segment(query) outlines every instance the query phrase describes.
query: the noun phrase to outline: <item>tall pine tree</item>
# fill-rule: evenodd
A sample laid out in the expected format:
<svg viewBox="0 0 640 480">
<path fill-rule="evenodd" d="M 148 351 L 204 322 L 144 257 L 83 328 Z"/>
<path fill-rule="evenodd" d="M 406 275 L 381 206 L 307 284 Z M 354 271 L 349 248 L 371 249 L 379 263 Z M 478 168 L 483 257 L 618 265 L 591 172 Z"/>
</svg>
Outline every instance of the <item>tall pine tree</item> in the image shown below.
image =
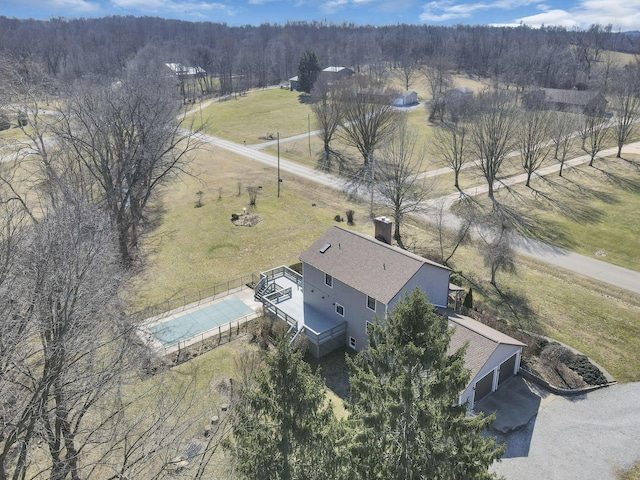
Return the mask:
<svg viewBox="0 0 640 480">
<path fill-rule="evenodd" d="M 298 66 L 298 74 L 299 90 L 308 93 L 310 93 L 321 70 L 316 53 L 310 50 L 306 50 L 301 57 Z"/>
<path fill-rule="evenodd" d="M 240 478 L 253 480 L 261 478 L 274 480 L 317 479 L 337 478 L 338 458 L 335 452 L 333 438 L 337 427 L 331 404 L 326 401 L 324 384 L 319 375 L 313 374 L 309 365 L 304 362 L 301 351 L 292 345 L 289 337 L 282 335 L 272 352 L 265 354 L 266 367 L 257 380 L 255 387 L 241 392 L 239 402 L 234 406 L 232 436 L 228 446 L 236 460 L 235 469 Z"/>
<path fill-rule="evenodd" d="M 351 395 L 347 405 L 351 413 L 348 421 L 351 425 L 352 479 L 493 479 L 487 468 L 500 456 L 501 450 L 493 439 L 482 437 L 481 433 L 492 419 L 479 416 L 474 418 L 467 417 L 466 406 L 457 404 L 459 394 L 467 385 L 470 376 L 464 366 L 464 348 L 448 355 L 451 334 L 446 317 L 438 315 L 422 293 L 416 289 L 397 304 L 385 317 L 369 327 L 369 348 L 359 353 L 353 360 L 349 360 L 350 370 Z"/>
</svg>

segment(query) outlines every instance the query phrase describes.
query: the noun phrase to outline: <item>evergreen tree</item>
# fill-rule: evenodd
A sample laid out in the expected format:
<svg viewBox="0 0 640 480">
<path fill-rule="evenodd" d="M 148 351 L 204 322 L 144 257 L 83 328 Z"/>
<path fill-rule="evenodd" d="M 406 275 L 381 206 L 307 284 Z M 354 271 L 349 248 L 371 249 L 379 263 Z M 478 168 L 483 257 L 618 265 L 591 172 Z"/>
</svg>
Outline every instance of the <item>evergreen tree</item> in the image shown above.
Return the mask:
<svg viewBox="0 0 640 480">
<path fill-rule="evenodd" d="M 473 309 L 473 293 L 472 288 L 471 286 L 467 295 L 466 295 L 462 306 L 468 309 Z"/>
<path fill-rule="evenodd" d="M 466 417 L 466 405 L 457 405 L 460 392 L 467 386 L 469 375 L 464 366 L 464 348 L 448 355 L 451 334 L 446 317 L 438 315 L 422 293 L 416 289 L 397 304 L 385 318 L 369 326 L 369 348 L 359 353 L 353 360 L 349 360 L 351 391 L 348 407 L 351 412 L 349 420 L 353 433 L 351 451 L 353 478 L 364 479 L 478 479 L 493 478 L 487 467 L 500 456 L 501 450 L 493 439 L 480 436 L 491 419 L 480 416 L 474 418 Z"/>
<path fill-rule="evenodd" d="M 242 391 L 233 415 L 233 440 L 227 445 L 236 460 L 236 470 L 242 478 L 251 479 L 264 478 L 279 480 L 337 478 L 337 457 L 334 452 L 332 432 L 336 432 L 336 423 L 331 404 L 326 401 L 324 385 L 319 375 L 312 373 L 309 365 L 304 362 L 301 351 L 294 346 L 286 335 L 282 335 L 272 352 L 265 354 L 265 369 L 256 381 L 255 387 Z"/>
<path fill-rule="evenodd" d="M 310 50 L 306 50 L 301 57 L 298 66 L 298 74 L 299 90 L 307 93 L 311 93 L 311 91 L 321 70 L 318 59 L 315 53 Z"/>
</svg>

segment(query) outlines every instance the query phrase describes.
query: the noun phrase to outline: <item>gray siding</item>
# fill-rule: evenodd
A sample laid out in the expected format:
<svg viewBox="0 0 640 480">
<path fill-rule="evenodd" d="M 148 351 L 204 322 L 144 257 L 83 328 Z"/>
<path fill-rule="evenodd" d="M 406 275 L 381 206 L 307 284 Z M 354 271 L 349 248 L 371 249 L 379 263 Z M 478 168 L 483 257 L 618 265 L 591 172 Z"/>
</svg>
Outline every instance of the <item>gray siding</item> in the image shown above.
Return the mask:
<svg viewBox="0 0 640 480">
<path fill-rule="evenodd" d="M 403 298 L 405 293 L 409 293 L 417 287 L 426 294 L 429 302 L 438 307 L 447 307 L 450 271 L 428 264 L 424 264 L 409 281 L 405 286 L 392 300 L 389 304 L 389 309 Z"/>
<path fill-rule="evenodd" d="M 347 329 L 345 341 L 345 346 L 349 348 L 349 337 L 353 337 L 356 341 L 356 350 L 360 350 L 368 346 L 366 330 L 367 321 L 372 321 L 376 313 L 381 317 L 385 312 L 385 306 L 376 301 L 376 312 L 374 312 L 367 307 L 367 295 L 333 278 L 333 289 L 325 284 L 325 273 L 310 265 L 303 262 L 303 277 L 304 301 L 311 306 L 329 318 L 342 319 L 335 311 L 335 304 L 338 303 L 344 307 L 344 318 L 347 322 Z"/>
</svg>

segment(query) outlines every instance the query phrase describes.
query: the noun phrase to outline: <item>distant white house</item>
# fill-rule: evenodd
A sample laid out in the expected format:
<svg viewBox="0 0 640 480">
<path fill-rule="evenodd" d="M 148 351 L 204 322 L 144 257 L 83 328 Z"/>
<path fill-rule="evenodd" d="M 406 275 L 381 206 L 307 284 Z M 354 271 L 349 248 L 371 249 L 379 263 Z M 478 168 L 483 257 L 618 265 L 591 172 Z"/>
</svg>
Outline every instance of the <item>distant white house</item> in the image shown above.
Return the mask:
<svg viewBox="0 0 640 480">
<path fill-rule="evenodd" d="M 296 74 L 296 76 L 290 78 L 289 81 L 289 88 L 291 91 L 295 91 L 299 90 L 299 78 Z"/>
<path fill-rule="evenodd" d="M 413 91 L 406 91 L 398 93 L 394 96 L 393 101 L 394 106 L 408 106 L 413 105 L 418 103 L 418 96 L 417 92 Z"/>
<path fill-rule="evenodd" d="M 206 74 L 205 70 L 199 67 L 191 67 L 183 65 L 180 63 L 168 63 L 164 64 L 178 77 L 187 78 L 202 76 Z"/>
<path fill-rule="evenodd" d="M 449 284 L 450 270 L 444 266 L 391 245 L 391 222 L 384 218 L 378 218 L 374 238 L 335 225 L 301 254 L 302 276 L 283 266 L 263 273 L 256 289 L 256 298 L 262 301 L 264 308 L 289 322 L 291 334 L 307 336 L 309 353 L 318 358 L 342 346 L 358 351 L 368 347 L 367 324 L 385 315 L 399 301 L 416 288 L 425 293 L 430 302 L 449 318 L 449 324 L 453 329 L 451 352 L 468 343 L 465 361 L 471 373 L 471 380 L 460 396 L 460 403 L 469 402 L 470 409 L 480 398 L 495 390 L 508 378 L 518 372 L 522 348 L 524 344 L 470 318 L 459 315 L 447 308 L 450 293 L 459 289 Z"/>
</svg>

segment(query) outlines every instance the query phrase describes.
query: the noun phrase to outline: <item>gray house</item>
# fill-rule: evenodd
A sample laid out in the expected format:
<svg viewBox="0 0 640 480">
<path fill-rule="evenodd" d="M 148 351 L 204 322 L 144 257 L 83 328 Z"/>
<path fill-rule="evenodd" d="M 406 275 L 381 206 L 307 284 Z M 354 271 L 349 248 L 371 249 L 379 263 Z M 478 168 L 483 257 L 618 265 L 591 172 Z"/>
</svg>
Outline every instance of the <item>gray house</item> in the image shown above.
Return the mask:
<svg viewBox="0 0 640 480">
<path fill-rule="evenodd" d="M 526 95 L 523 100 L 526 107 L 532 109 L 540 108 L 577 113 L 583 113 L 589 115 L 602 115 L 606 112 L 607 102 L 604 96 L 600 93 L 596 91 L 571 89 L 562 89 L 542 88 L 531 92 Z"/>
<path fill-rule="evenodd" d="M 434 305 L 447 308 L 450 269 L 374 238 L 339 227 L 333 227 L 299 256 L 302 262 L 304 299 L 305 307 L 334 322 L 346 324 L 346 345 L 357 351 L 367 347 L 367 323 L 372 322 L 376 314 L 381 317 L 408 293 L 416 287 L 423 291 Z"/>
<path fill-rule="evenodd" d="M 430 302 L 449 318 L 449 325 L 453 329 L 451 351 L 469 343 L 465 360 L 471 373 L 471 381 L 460 397 L 460 403 L 468 401 L 471 408 L 478 399 L 498 388 L 501 383 L 518 371 L 523 344 L 470 318 L 459 315 L 447 308 L 450 294 L 460 289 L 449 283 L 450 270 L 444 266 L 391 245 L 391 222 L 383 217 L 376 219 L 376 234 L 374 238 L 337 226 L 332 227 L 301 254 L 302 276 L 284 266 L 263 273 L 255 289 L 257 299 L 261 300 L 266 310 L 288 321 L 293 336 L 304 334 L 307 338 L 309 353 L 318 358 L 342 346 L 358 351 L 368 347 L 367 324 L 385 315 L 400 300 L 417 287 L 425 293 Z"/>
</svg>

